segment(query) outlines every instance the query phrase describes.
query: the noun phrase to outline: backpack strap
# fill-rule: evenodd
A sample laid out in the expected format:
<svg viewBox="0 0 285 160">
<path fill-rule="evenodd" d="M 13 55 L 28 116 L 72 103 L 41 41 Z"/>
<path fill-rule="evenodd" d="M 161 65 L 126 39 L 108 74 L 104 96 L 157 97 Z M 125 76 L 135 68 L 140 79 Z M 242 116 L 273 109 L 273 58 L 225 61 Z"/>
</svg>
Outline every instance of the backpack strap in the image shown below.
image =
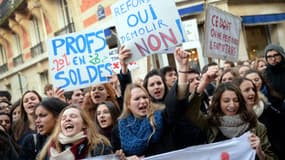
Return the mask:
<svg viewBox="0 0 285 160">
<path fill-rule="evenodd" d="M 36 134 L 31 134 L 33 135 L 34 147 L 34 151 L 36 154 L 37 150 L 37 139 Z"/>
</svg>

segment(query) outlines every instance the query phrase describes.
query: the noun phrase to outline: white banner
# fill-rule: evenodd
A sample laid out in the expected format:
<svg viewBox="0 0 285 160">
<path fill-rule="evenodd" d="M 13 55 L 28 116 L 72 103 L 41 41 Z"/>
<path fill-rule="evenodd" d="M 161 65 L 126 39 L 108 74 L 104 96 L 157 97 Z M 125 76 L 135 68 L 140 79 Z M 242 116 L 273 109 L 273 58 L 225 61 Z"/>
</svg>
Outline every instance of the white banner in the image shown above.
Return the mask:
<svg viewBox="0 0 285 160">
<path fill-rule="evenodd" d="M 111 6 L 112 15 L 115 21 L 116 28 L 118 35 L 119 40 L 122 45 L 126 45 L 126 48 L 130 49 L 133 54 L 130 61 L 136 60 L 142 57 L 150 55 L 158 52 L 178 45 L 185 41 L 185 34 L 178 11 L 175 4 L 175 0 L 150 0 L 140 1 L 120 0 Z"/>
<path fill-rule="evenodd" d="M 250 143 L 248 138 L 250 133 L 251 132 L 248 132 L 243 135 L 237 138 L 235 138 L 228 140 L 209 144 L 190 147 L 184 149 L 166 153 L 153 156 L 149 157 L 147 157 L 143 160 L 255 160 L 255 150 L 251 148 Z"/>
<path fill-rule="evenodd" d="M 207 6 L 205 25 L 205 39 L 204 52 L 205 56 L 210 57 L 226 60 L 234 61 L 238 61 L 239 45 L 241 26 L 241 18 L 233 15 L 227 12 L 221 10 L 217 8 L 210 5 Z"/>
<path fill-rule="evenodd" d="M 111 155 L 104 155 L 102 156 L 90 157 L 83 160 L 119 160 L 119 157 L 118 156 L 114 154 L 109 154 Z"/>
</svg>

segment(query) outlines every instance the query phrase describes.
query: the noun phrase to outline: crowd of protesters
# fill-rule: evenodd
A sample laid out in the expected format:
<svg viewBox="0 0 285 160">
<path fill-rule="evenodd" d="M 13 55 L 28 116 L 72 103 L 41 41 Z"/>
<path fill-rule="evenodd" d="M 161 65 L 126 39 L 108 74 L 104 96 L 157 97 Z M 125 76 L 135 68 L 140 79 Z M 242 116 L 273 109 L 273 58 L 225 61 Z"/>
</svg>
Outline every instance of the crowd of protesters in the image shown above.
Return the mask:
<svg viewBox="0 0 285 160">
<path fill-rule="evenodd" d="M 113 154 L 120 159 L 136 159 L 180 149 L 191 146 L 212 143 L 240 136 L 247 131 L 251 132 L 249 139 L 250 145 L 256 152 L 256 159 L 262 160 L 285 159 L 285 85 L 281 84 L 285 81 L 285 51 L 280 45 L 270 44 L 264 49 L 264 57 L 251 62 L 236 63 L 225 60 L 223 67 L 219 67 L 216 63 L 211 63 L 203 67 L 201 74 L 200 69 L 189 66 L 189 53 L 177 47 L 174 54 L 178 67 L 168 66 L 158 69 L 154 69 L 148 72 L 142 82 L 133 82 L 128 66 L 127 61 L 132 55 L 131 51 L 123 46 L 119 49 L 119 56 L 121 67 L 120 73 L 112 76 L 109 83 L 101 84 L 95 84 L 87 88 L 65 92 L 64 90 L 55 88 L 51 85 L 47 85 L 44 89 L 45 97 L 41 97 L 36 90 L 28 90 L 20 97 L 12 97 L 18 101 L 11 103 L 12 96 L 9 92 L 4 90 L 0 91 L 0 159 L 20 159 L 24 160 L 41 159 L 82 159 L 102 155 Z"/>
</svg>

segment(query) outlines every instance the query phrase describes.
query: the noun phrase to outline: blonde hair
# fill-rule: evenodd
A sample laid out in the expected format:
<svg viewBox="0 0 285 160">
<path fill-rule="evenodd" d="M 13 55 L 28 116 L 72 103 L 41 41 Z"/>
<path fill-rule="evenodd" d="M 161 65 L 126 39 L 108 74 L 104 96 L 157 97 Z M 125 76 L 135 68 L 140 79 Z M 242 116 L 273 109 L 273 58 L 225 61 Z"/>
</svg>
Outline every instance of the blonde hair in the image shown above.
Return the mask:
<svg viewBox="0 0 285 160">
<path fill-rule="evenodd" d="M 108 139 L 105 137 L 99 134 L 99 133 L 96 129 L 94 123 L 90 118 L 86 112 L 82 109 L 74 105 L 70 105 L 68 106 L 62 110 L 59 116 L 55 127 L 52 134 L 51 135 L 47 141 L 43 148 L 39 154 L 37 159 L 41 159 L 39 160 L 45 159 L 45 157 L 48 153 L 48 150 L 52 141 L 54 141 L 55 145 L 55 149 L 59 152 L 61 152 L 60 142 L 58 141 L 59 137 L 59 133 L 61 132 L 61 121 L 64 111 L 65 111 L 72 108 L 79 110 L 81 116 L 84 124 L 86 125 L 86 129 L 84 130 L 86 134 L 88 141 L 88 146 L 89 150 L 88 153 L 95 148 L 98 144 L 102 143 L 107 145 L 111 145 Z"/>
<path fill-rule="evenodd" d="M 129 110 L 130 101 L 132 96 L 131 93 L 131 91 L 135 88 L 137 88 L 142 89 L 149 101 L 149 105 L 147 109 L 147 114 L 146 116 L 153 130 L 153 131 L 149 137 L 148 139 L 149 141 L 154 134 L 156 130 L 156 125 L 154 117 L 154 112 L 157 110 L 153 103 L 151 102 L 150 97 L 147 91 L 144 87 L 139 84 L 135 83 L 131 83 L 133 84 L 130 84 L 126 87 L 124 96 L 123 109 L 121 114 L 118 119 L 124 119 L 128 117 L 128 116 L 133 113 Z"/>
</svg>

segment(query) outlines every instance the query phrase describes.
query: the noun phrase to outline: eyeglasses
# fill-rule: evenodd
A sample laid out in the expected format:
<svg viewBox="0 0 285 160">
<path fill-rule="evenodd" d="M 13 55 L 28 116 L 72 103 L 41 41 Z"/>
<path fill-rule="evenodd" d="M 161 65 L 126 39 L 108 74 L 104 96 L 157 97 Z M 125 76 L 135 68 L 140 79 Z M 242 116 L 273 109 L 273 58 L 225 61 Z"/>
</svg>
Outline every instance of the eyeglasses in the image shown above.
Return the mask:
<svg viewBox="0 0 285 160">
<path fill-rule="evenodd" d="M 271 59 L 272 60 L 274 58 L 278 58 L 282 55 L 278 54 L 273 54 L 275 55 L 271 55 L 267 56 L 267 59 Z"/>
</svg>

